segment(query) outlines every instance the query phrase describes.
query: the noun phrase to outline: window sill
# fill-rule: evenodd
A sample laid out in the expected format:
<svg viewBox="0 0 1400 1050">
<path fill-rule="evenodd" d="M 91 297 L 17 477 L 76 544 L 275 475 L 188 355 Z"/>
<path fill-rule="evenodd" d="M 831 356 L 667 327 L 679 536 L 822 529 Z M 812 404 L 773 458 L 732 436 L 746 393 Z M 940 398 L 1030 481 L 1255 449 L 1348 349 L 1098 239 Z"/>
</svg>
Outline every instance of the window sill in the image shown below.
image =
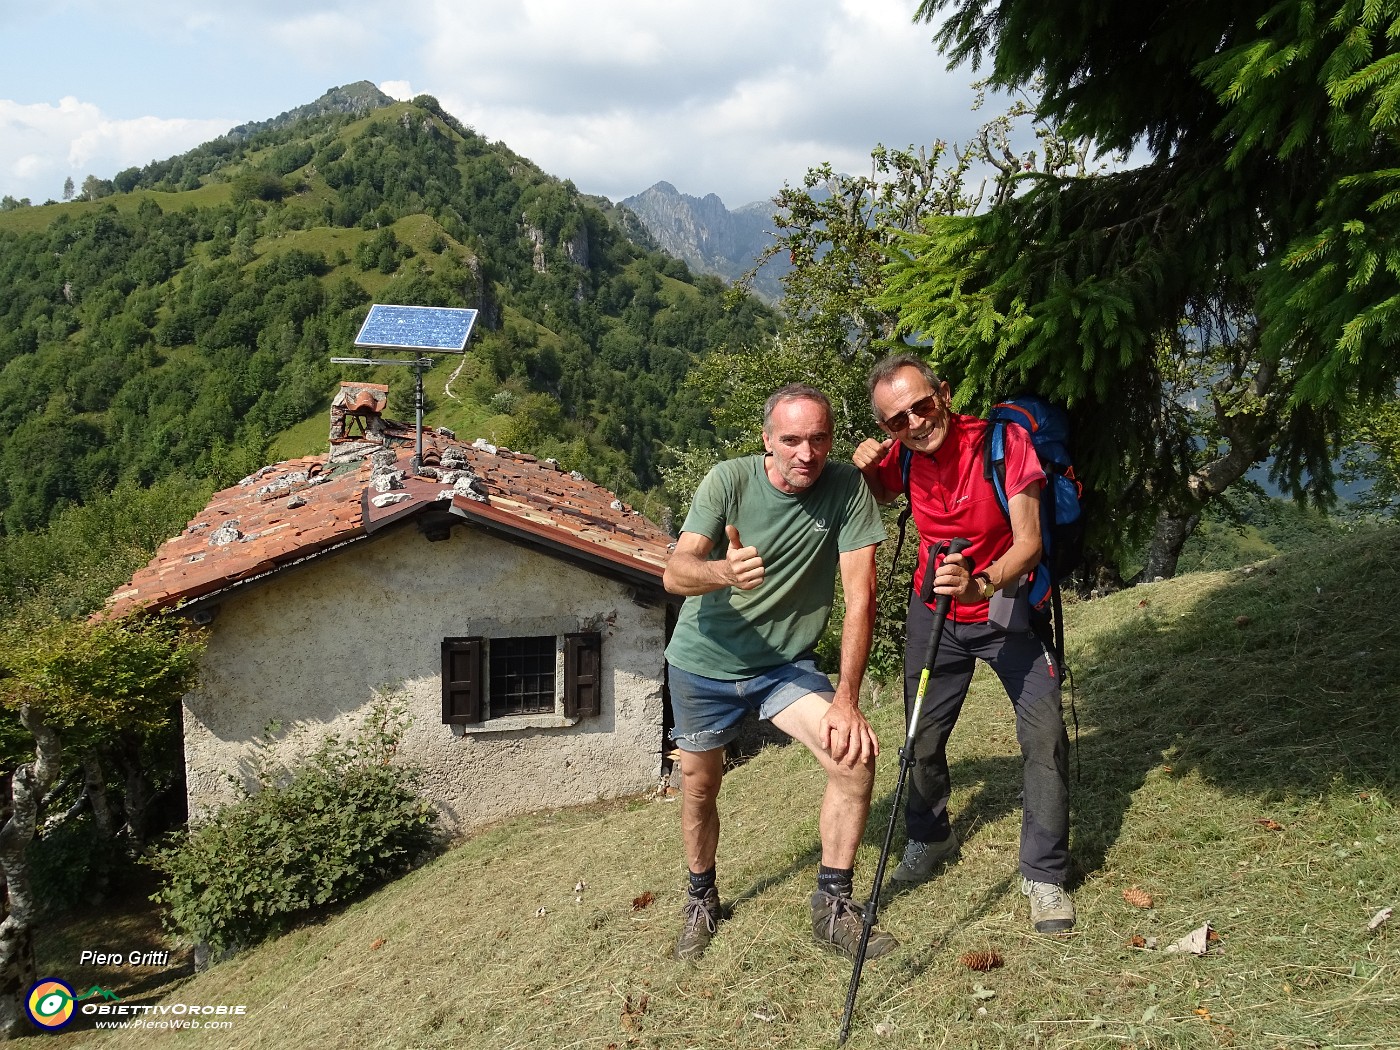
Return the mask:
<svg viewBox="0 0 1400 1050">
<path fill-rule="evenodd" d="M 557 714 L 511 715 L 492 719 L 484 722 L 453 726 L 454 735 L 462 736 L 539 729 L 556 729 L 569 728 L 579 723 L 580 719 L 567 717 Z"/>
</svg>

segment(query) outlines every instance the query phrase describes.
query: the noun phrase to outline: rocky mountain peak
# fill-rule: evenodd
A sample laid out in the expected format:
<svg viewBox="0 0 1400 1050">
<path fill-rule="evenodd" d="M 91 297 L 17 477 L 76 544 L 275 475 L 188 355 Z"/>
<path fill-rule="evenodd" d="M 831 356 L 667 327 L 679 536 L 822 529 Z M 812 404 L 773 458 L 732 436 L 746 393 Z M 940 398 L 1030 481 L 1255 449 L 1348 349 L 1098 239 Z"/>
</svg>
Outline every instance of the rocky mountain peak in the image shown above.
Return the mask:
<svg viewBox="0 0 1400 1050">
<path fill-rule="evenodd" d="M 694 270 L 735 280 L 750 268 L 759 254 L 771 243 L 773 205 L 758 201 L 731 212 L 717 194 L 711 193 L 698 197 L 682 193 L 668 182 L 662 181 L 619 203 L 636 214 L 659 248 L 682 259 Z M 773 259 L 755 279 L 754 290 L 765 299 L 775 301 L 781 294 L 780 278 L 788 269 L 786 259 Z"/>
<path fill-rule="evenodd" d="M 228 136 L 234 138 L 246 138 L 260 131 L 283 127 L 301 120 L 329 113 L 347 113 L 362 115 L 378 108 L 395 104 L 395 100 L 383 92 L 369 80 L 362 80 L 351 84 L 331 88 L 315 101 L 295 108 L 269 120 L 240 125 L 228 131 Z"/>
</svg>

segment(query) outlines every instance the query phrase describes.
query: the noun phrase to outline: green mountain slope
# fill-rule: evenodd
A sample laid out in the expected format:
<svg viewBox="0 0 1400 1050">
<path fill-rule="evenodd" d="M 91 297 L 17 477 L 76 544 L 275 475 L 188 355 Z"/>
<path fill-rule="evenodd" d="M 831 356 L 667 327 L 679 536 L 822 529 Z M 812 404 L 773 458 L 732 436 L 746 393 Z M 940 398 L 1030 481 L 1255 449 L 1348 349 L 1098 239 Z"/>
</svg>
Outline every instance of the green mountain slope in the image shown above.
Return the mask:
<svg viewBox="0 0 1400 1050">
<path fill-rule="evenodd" d="M 771 315 L 756 299 L 726 303 L 720 281 L 694 277 L 682 263 L 636 245 L 573 187 L 459 123 L 428 97 L 356 112 L 375 100 L 352 96 L 344 113 L 332 106 L 291 113 L 89 188 L 96 199 L 0 212 L 0 528 L 9 533 L 40 527 L 64 504 L 85 502 L 126 478 L 144 484 L 175 474 L 230 482 L 270 456 L 305 453 L 324 442 L 326 405 L 340 379 L 371 379 L 391 385 L 390 415 L 413 418 L 412 371 L 402 367 L 371 372 L 330 363 L 330 356 L 358 356 L 350 345 L 370 302 L 474 307 L 482 311 L 466 360 L 444 360 L 428 375 L 429 423 L 559 459 L 657 513 L 659 469 L 669 447 L 707 438 L 707 408 L 673 396 L 694 359 L 716 347 L 757 343 L 772 326 Z"/>
<path fill-rule="evenodd" d="M 1400 781 L 1400 656 L 1389 602 L 1357 600 L 1356 579 L 1388 594 L 1400 587 L 1400 530 L 1392 525 L 1238 570 L 1193 574 L 1070 607 L 1070 640 L 1078 718 L 1072 825 L 1079 927 L 1070 940 L 1032 935 L 1016 882 L 1021 762 L 1011 712 L 994 676 L 978 674 L 950 751 L 961 858 L 929 882 L 885 901 L 880 918 L 903 947 L 865 967 L 850 1047 L 1394 1047 L 1400 971 L 1396 918 L 1368 930 L 1375 915 L 1400 903 L 1400 878 L 1394 860 Z M 135 1002 L 246 1004 L 220 1047 L 819 1047 L 834 1044 L 851 967 L 812 944 L 806 905 L 818 857 L 817 812 L 825 779 L 801 747 L 771 748 L 728 773 L 721 801 L 720 891 L 733 913 L 700 963 L 680 966 L 667 957 L 676 934 L 684 864 L 674 795 L 524 817 L 485 832 L 359 904 Z M 889 817 L 903 707 L 893 682 L 864 700 L 882 740 L 874 810 L 858 857 L 857 888 L 867 891 Z M 133 1033 L 72 1032 L 55 1046 L 133 1046 Z M 1166 949 L 1207 922 L 1218 936 L 1203 957 Z M 992 950 L 1005 965 L 981 974 L 960 962 L 962 953 Z M 141 1031 L 141 1046 L 182 1045 L 186 1033 Z M 46 960 L 59 973 L 76 952 Z M 86 987 L 101 973 L 72 974 Z"/>
</svg>

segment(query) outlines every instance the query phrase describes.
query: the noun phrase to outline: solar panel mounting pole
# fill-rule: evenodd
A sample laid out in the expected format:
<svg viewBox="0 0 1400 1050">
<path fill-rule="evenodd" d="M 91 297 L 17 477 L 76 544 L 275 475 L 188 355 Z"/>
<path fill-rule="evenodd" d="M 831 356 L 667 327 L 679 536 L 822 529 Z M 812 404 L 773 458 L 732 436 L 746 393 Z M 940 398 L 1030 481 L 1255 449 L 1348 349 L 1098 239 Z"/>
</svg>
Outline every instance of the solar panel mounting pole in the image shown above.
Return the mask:
<svg viewBox="0 0 1400 1050">
<path fill-rule="evenodd" d="M 462 354 L 477 316 L 476 309 L 373 304 L 354 342 L 354 346 L 378 349 L 403 349 Z M 423 419 L 425 412 L 423 374 L 433 363 L 431 358 L 418 357 L 411 361 L 364 358 L 332 358 L 332 363 L 409 366 L 415 369 L 416 451 L 417 462 L 421 467 L 423 459 Z"/>
</svg>

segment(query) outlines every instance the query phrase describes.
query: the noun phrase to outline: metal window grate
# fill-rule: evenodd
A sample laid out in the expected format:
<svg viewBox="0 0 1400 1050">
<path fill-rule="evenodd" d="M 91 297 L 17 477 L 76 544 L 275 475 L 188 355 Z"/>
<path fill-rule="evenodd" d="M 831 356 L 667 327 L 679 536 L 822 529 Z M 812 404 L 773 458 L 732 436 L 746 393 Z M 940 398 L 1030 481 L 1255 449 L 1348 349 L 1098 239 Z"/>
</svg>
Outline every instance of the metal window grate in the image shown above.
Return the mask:
<svg viewBox="0 0 1400 1050">
<path fill-rule="evenodd" d="M 490 682 L 489 690 L 491 717 L 519 714 L 554 713 L 555 707 L 556 639 L 552 636 L 490 639 Z"/>
</svg>

